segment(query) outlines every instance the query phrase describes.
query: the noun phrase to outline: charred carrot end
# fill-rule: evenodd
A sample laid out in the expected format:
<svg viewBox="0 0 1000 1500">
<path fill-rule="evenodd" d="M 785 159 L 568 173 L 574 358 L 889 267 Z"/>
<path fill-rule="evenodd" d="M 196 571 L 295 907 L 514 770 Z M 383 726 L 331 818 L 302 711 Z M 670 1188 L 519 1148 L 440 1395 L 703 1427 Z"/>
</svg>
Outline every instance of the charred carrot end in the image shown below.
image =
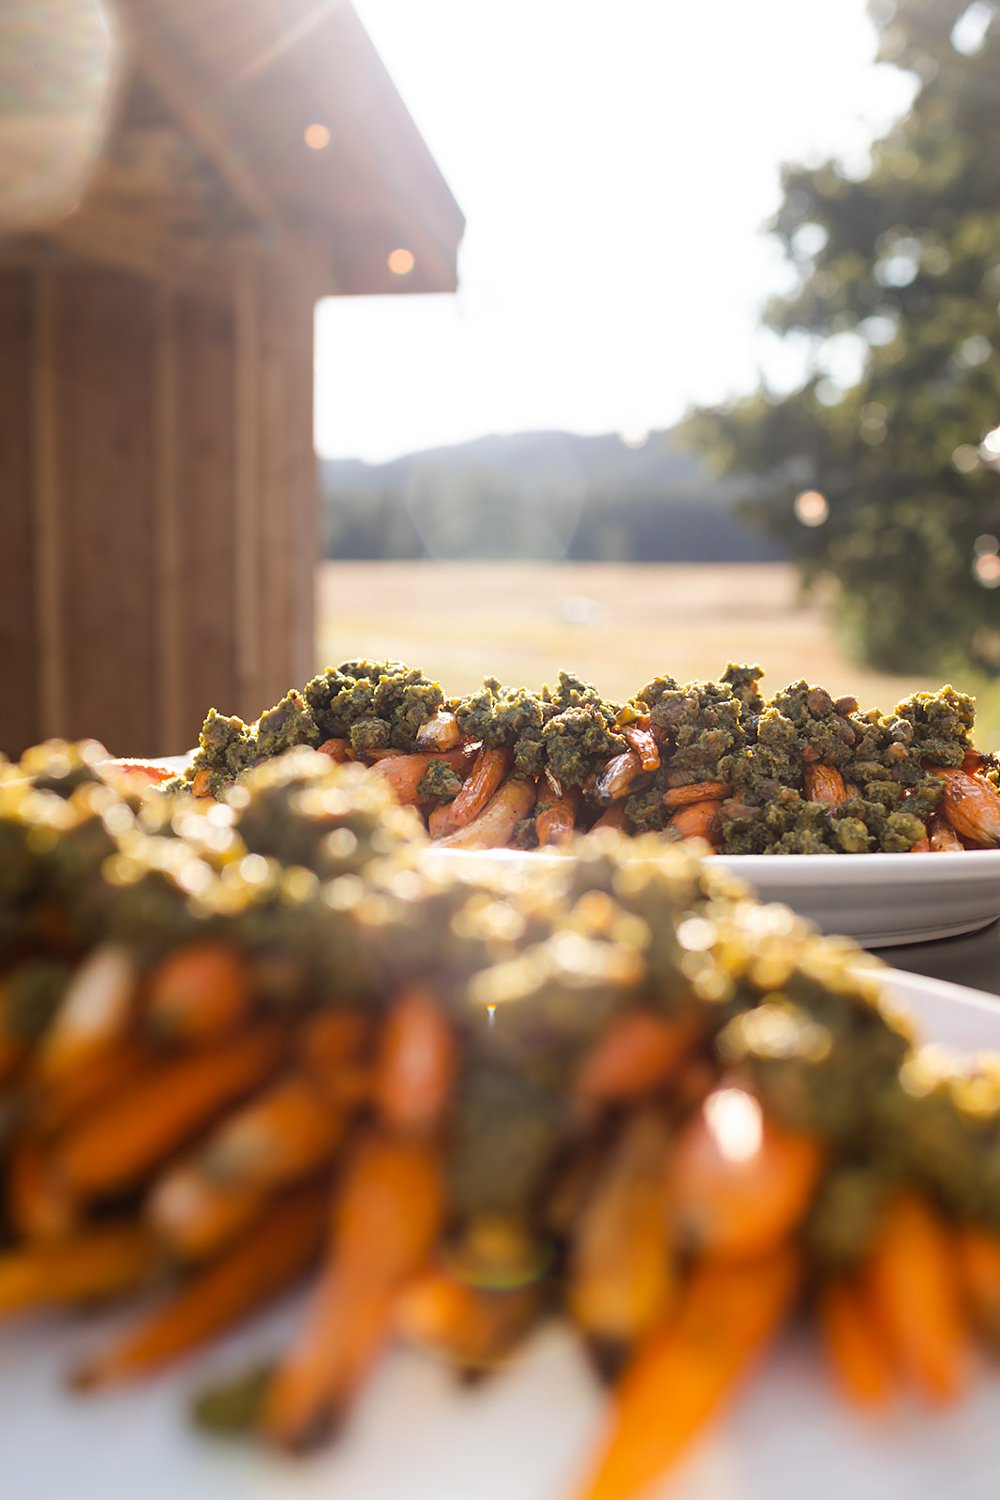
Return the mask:
<svg viewBox="0 0 1000 1500">
<path fill-rule="evenodd" d="M 805 766 L 803 774 L 806 796 L 808 801 L 838 806 L 846 800 L 847 793 L 843 778 L 838 768 L 815 762 Z"/>
<path fill-rule="evenodd" d="M 818 1312 L 825 1345 L 835 1380 L 842 1391 L 855 1404 L 867 1410 L 885 1407 L 892 1389 L 894 1376 L 889 1354 L 860 1289 L 846 1279 L 827 1284 L 820 1294 Z"/>
<path fill-rule="evenodd" d="M 965 848 L 957 834 L 944 817 L 934 813 L 929 822 L 929 843 L 931 852 L 964 852 Z"/>
<path fill-rule="evenodd" d="M 679 1307 L 661 1330 L 653 1333 L 624 1374 L 615 1400 L 609 1433 L 590 1478 L 582 1487 L 577 1500 L 635 1500 L 671 1468 L 771 1340 L 791 1311 L 800 1285 L 800 1263 L 794 1252 L 787 1248 L 766 1259 L 738 1268 L 697 1268 L 682 1295 Z"/>
<path fill-rule="evenodd" d="M 53 1165 L 72 1196 L 81 1201 L 99 1197 L 133 1186 L 166 1155 L 180 1146 L 220 1109 L 250 1091 L 281 1064 L 286 1043 L 281 1030 L 263 1026 L 229 1042 L 165 1064 L 129 1084 L 74 1125 L 53 1150 Z"/>
<path fill-rule="evenodd" d="M 316 1259 L 323 1237 L 328 1208 L 326 1188 L 309 1187 L 287 1197 L 244 1240 L 183 1287 L 178 1294 L 112 1348 L 77 1373 L 74 1384 L 87 1389 L 127 1381 L 158 1369 L 210 1340 L 298 1279 Z"/>
<path fill-rule="evenodd" d="M 956 1238 L 956 1247 L 960 1279 L 963 1295 L 974 1323 L 981 1333 L 995 1346 L 1000 1346 L 1000 1243 L 995 1236 L 986 1230 L 967 1226 L 959 1231 Z"/>
<path fill-rule="evenodd" d="M 672 816 L 667 826 L 682 839 L 703 839 L 713 846 L 718 842 L 719 830 L 719 811 L 722 804 L 717 800 L 705 800 L 682 807 Z"/>
<path fill-rule="evenodd" d="M 77 969 L 66 991 L 57 1014 L 41 1042 L 37 1058 L 37 1073 L 43 1084 L 53 1083 L 89 1064 L 103 1052 L 120 1043 L 132 1021 L 137 977 L 132 959 L 122 947 L 107 945 L 94 950 Z"/>
<path fill-rule="evenodd" d="M 630 748 L 611 759 L 597 777 L 595 790 L 598 801 L 602 803 L 614 802 L 626 796 L 637 777 L 642 774 L 643 767 L 641 759 L 634 749 Z"/>
<path fill-rule="evenodd" d="M 500 788 L 479 815 L 456 831 L 438 840 L 441 847 L 476 849 L 500 848 L 508 843 L 518 823 L 534 809 L 537 792 L 534 782 L 511 775 Z"/>
<path fill-rule="evenodd" d="M 629 746 L 639 758 L 641 770 L 644 772 L 658 769 L 660 765 L 660 748 L 653 734 L 647 725 L 636 723 L 624 727 L 621 731 Z"/>
<path fill-rule="evenodd" d="M 583 1058 L 573 1083 L 573 1094 L 582 1101 L 593 1104 L 618 1102 L 639 1097 L 665 1084 L 704 1037 L 704 1021 L 694 1011 L 670 1018 L 638 1010 L 619 1017 Z"/>
<path fill-rule="evenodd" d="M 664 806 L 671 808 L 680 808 L 704 801 L 719 801 L 731 795 L 731 789 L 726 783 L 718 781 L 704 781 L 690 785 L 670 788 L 664 793 L 663 800 Z"/>
<path fill-rule="evenodd" d="M 278 1369 L 264 1406 L 261 1423 L 268 1439 L 282 1447 L 297 1449 L 311 1445 L 328 1430 L 350 1399 L 389 1332 L 393 1307 L 403 1284 L 425 1267 L 442 1224 L 444 1197 L 438 1155 L 420 1145 L 388 1136 L 374 1135 L 364 1139 L 348 1165 L 335 1215 L 332 1256 L 317 1288 L 300 1336 Z"/>
<path fill-rule="evenodd" d="M 931 772 L 945 783 L 941 809 L 950 826 L 963 838 L 983 847 L 1000 847 L 1000 796 L 990 783 L 979 776 L 959 769 L 931 767 Z"/>
<path fill-rule="evenodd" d="M 374 1104 L 385 1123 L 402 1131 L 431 1129 L 439 1122 L 448 1104 L 456 1067 L 456 1050 L 454 1034 L 441 1006 L 428 994 L 417 988 L 405 993 L 397 1000 L 384 1027 L 374 1073 Z"/>
<path fill-rule="evenodd" d="M 202 768 L 195 773 L 192 779 L 191 786 L 192 794 L 196 797 L 211 797 L 211 774 L 208 769 Z"/>
<path fill-rule="evenodd" d="M 923 1199 L 914 1194 L 901 1194 L 888 1205 L 869 1258 L 865 1280 L 870 1302 L 890 1352 L 905 1375 L 934 1400 L 946 1402 L 958 1397 L 968 1377 L 968 1338 L 961 1305 L 958 1258 L 954 1238 L 936 1211 Z"/>
<path fill-rule="evenodd" d="M 714 1089 L 682 1134 L 666 1175 L 667 1205 L 679 1242 L 711 1260 L 736 1261 L 766 1255 L 783 1243 L 804 1215 L 816 1187 L 823 1164 L 822 1147 L 810 1136 L 785 1130 L 768 1121 L 757 1099 L 740 1087 L 726 1086 Z"/>
<path fill-rule="evenodd" d="M 249 1014 L 252 998 L 249 974 L 241 956 L 227 944 L 206 942 L 190 945 L 168 956 L 151 973 L 146 984 L 145 1026 L 160 1038 L 191 1043 L 214 1040 L 233 1031 Z"/>
<path fill-rule="evenodd" d="M 36 1246 L 0 1256 L 0 1313 L 9 1313 L 50 1304 L 94 1301 L 126 1291 L 145 1281 L 158 1264 L 158 1251 L 153 1237 L 145 1227 L 132 1223 L 82 1230 L 56 1243 Z"/>
<path fill-rule="evenodd" d="M 418 751 L 441 751 L 454 749 L 460 747 L 461 735 L 456 715 L 448 710 L 440 709 L 416 731 L 415 742 Z"/>
<path fill-rule="evenodd" d="M 505 778 L 512 763 L 512 755 L 508 749 L 482 749 L 478 752 L 466 781 L 452 802 L 437 810 L 438 816 L 432 821 L 431 832 L 434 837 L 445 837 L 458 831 L 477 818 L 487 806 Z"/>
</svg>

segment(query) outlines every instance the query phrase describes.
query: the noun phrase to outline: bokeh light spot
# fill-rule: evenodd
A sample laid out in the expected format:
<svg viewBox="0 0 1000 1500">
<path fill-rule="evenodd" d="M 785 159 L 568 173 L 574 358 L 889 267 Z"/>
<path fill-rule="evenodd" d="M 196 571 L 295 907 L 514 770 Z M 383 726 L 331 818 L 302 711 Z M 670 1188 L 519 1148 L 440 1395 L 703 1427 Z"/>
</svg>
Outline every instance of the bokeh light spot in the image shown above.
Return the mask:
<svg viewBox="0 0 1000 1500">
<path fill-rule="evenodd" d="M 305 143 L 311 150 L 318 151 L 323 149 L 329 145 L 331 138 L 331 132 L 327 126 L 318 122 L 309 125 L 304 132 L 303 137 Z"/>
<path fill-rule="evenodd" d="M 391 251 L 387 258 L 388 269 L 395 275 L 402 276 L 408 275 L 413 269 L 415 264 L 415 257 L 411 251 L 403 247 L 397 247 Z"/>
<path fill-rule="evenodd" d="M 817 527 L 825 523 L 829 514 L 829 505 L 825 496 L 817 490 L 807 490 L 800 493 L 796 499 L 794 508 L 797 519 L 804 525 L 811 527 Z"/>
</svg>

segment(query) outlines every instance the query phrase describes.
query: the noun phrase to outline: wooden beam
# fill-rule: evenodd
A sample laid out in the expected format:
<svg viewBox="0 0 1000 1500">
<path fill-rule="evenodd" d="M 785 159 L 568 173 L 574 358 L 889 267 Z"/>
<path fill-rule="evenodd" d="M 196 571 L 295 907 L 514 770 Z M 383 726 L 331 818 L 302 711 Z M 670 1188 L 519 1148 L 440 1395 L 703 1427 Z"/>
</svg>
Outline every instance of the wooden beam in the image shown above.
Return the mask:
<svg viewBox="0 0 1000 1500">
<path fill-rule="evenodd" d="M 158 294 L 154 313 L 153 388 L 154 511 L 157 540 L 155 559 L 157 598 L 157 654 L 160 683 L 158 710 L 160 743 L 170 754 L 184 749 L 182 654 L 182 593 L 179 504 L 178 495 L 178 372 L 176 322 L 176 297 L 166 289 Z"/>
<path fill-rule="evenodd" d="M 39 710 L 41 734 L 51 738 L 64 729 L 65 686 L 59 518 L 58 444 L 58 399 L 55 338 L 56 275 L 49 269 L 39 268 L 34 275 L 34 332 L 32 380 L 33 412 L 33 478 L 36 524 L 35 569 L 36 633 L 39 649 Z"/>
<path fill-rule="evenodd" d="M 192 84 L 181 60 L 176 57 L 161 27 L 145 25 L 139 17 L 144 13 L 132 5 L 119 7 L 121 28 L 132 66 L 156 91 L 180 124 L 201 147 L 244 208 L 263 225 L 278 233 L 282 230 L 282 217 L 268 194 L 240 154 L 234 151 L 206 107 L 206 100 Z"/>
</svg>

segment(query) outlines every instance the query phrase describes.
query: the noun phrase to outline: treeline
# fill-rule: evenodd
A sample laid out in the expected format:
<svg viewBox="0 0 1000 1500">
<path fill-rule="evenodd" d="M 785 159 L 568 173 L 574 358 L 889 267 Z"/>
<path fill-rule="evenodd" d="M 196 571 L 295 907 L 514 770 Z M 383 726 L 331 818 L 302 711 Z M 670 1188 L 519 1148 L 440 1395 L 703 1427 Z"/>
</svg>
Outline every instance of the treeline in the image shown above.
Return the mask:
<svg viewBox="0 0 1000 1500">
<path fill-rule="evenodd" d="M 781 548 L 736 516 L 731 491 L 688 453 L 676 448 L 667 433 L 652 434 L 640 447 L 630 447 L 616 435 L 584 438 L 560 433 L 535 433 L 493 438 L 410 456 L 375 467 L 355 461 L 328 461 L 322 465 L 325 552 L 328 558 L 402 560 L 429 558 L 566 559 L 585 561 L 768 561 L 782 556 Z"/>
</svg>

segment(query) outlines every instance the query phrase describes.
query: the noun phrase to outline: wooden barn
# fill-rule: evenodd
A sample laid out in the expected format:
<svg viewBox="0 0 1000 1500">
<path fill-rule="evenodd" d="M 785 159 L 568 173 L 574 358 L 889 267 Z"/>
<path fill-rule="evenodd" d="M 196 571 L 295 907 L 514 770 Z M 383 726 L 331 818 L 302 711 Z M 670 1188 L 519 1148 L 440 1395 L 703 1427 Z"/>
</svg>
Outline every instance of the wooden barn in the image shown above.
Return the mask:
<svg viewBox="0 0 1000 1500">
<path fill-rule="evenodd" d="M 100 147 L 84 187 L 38 222 L 31 192 L 13 192 L 18 163 L 30 184 L 67 155 L 64 142 L 83 138 L 69 103 L 37 80 L 62 77 L 52 55 L 76 17 L 93 46 L 93 0 L 30 0 L 14 48 L 9 20 L 1 71 L 7 112 L 0 133 L 0 197 L 5 167 L 20 218 L 0 226 L 0 656 L 0 750 L 10 754 L 48 735 L 96 736 L 118 754 L 172 754 L 191 744 L 210 704 L 250 716 L 314 670 L 314 573 L 318 552 L 318 506 L 313 445 L 313 310 L 320 296 L 453 291 L 463 217 L 358 18 L 345 0 L 123 0 L 106 5 L 110 105 Z M 77 60 L 77 77 L 93 80 L 102 58 Z M 10 119 L 11 93 L 26 102 L 20 120 Z"/>
</svg>

